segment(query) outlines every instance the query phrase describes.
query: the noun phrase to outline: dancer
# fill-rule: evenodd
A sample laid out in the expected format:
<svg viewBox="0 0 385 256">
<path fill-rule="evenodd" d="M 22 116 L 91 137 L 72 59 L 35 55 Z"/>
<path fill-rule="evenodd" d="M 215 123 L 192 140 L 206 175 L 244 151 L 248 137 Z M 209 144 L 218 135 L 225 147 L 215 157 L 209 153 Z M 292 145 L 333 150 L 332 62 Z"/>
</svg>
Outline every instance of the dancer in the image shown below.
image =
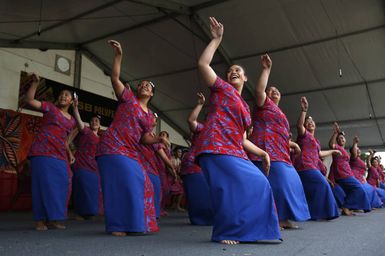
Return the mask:
<svg viewBox="0 0 385 256">
<path fill-rule="evenodd" d="M 36 230 L 48 230 L 47 224 L 51 224 L 58 229 L 65 229 L 64 224 L 57 222 L 67 219 L 67 202 L 69 198 L 68 192 L 69 190 L 68 157 L 66 149 L 66 141 L 69 134 L 75 126 L 75 121 L 68 111 L 72 103 L 73 99 L 72 93 L 68 90 L 64 90 L 60 92 L 57 105 L 47 102 L 35 99 L 36 92 L 40 79 L 37 74 L 30 75 L 31 80 L 31 84 L 26 96 L 26 103 L 36 110 L 43 112 L 42 124 L 39 132 L 35 137 L 30 150 L 29 157 L 31 162 L 32 176 L 32 203 L 34 220 L 36 221 Z"/>
<path fill-rule="evenodd" d="M 352 215 L 351 212 L 344 211 L 344 209 L 370 211 L 371 207 L 369 200 L 362 185 L 354 176 L 349 164 L 349 155 L 344 148 L 346 141 L 344 134 L 340 129 L 337 123 L 334 123 L 333 128 L 334 132 L 329 141 L 329 145 L 331 149 L 336 149 L 340 151 L 343 155 L 333 155 L 333 162 L 331 166 L 331 171 L 333 174 L 335 181 L 341 186 L 344 191 L 346 195 L 345 201 L 343 206 L 343 214 L 350 216 Z"/>
<path fill-rule="evenodd" d="M 210 23 L 212 39 L 200 57 L 198 63 L 198 69 L 204 82 L 210 89 L 210 109 L 206 119 L 204 128 L 196 145 L 196 158 L 203 171 L 208 182 L 214 211 L 214 218 L 212 240 L 227 244 L 236 244 L 240 242 L 248 242 L 260 240 L 273 240 L 280 239 L 280 231 L 271 188 L 266 178 L 247 158 L 245 151 L 263 158 L 265 174 L 269 172 L 270 160 L 268 154 L 251 143 L 246 137 L 246 131 L 251 122 L 249 108 L 246 102 L 242 99 L 241 94 L 244 84 L 248 80 L 242 67 L 238 65 L 232 65 L 227 72 L 227 82 L 218 77 L 210 65 L 216 50 L 222 41 L 223 31 L 223 25 L 214 18 L 210 16 Z"/>
<path fill-rule="evenodd" d="M 99 214 L 100 205 L 102 201 L 99 171 L 97 165 L 95 158 L 97 145 L 100 139 L 98 134 L 100 127 L 100 121 L 99 117 L 95 116 L 91 118 L 89 127 L 86 126 L 82 120 L 78 108 L 78 100 L 76 96 L 73 101 L 73 113 L 76 120 L 77 126 L 80 133 L 78 137 L 77 150 L 75 154 L 75 162 L 72 169 L 74 174 L 73 179 L 73 196 L 74 212 L 78 215 L 77 219 L 86 219 Z"/>
<path fill-rule="evenodd" d="M 253 119 L 253 132 L 250 139 L 253 143 L 268 153 L 271 157 L 271 170 L 268 179 L 272 188 L 277 209 L 281 228 L 285 229 L 296 229 L 300 228 L 288 220 L 301 221 L 305 221 L 311 218 L 304 191 L 301 181 L 297 172 L 293 166 L 290 159 L 290 147 L 294 146 L 289 140 L 289 136 L 290 128 L 289 123 L 285 115 L 278 106 L 282 95 L 276 87 L 270 87 L 266 88 L 271 70 L 272 66 L 272 62 L 269 56 L 266 54 L 261 57 L 262 71 L 256 86 L 256 92 L 255 107 Z M 259 167 L 261 166 L 260 158 L 249 154 L 250 159 Z"/>
<path fill-rule="evenodd" d="M 160 213 L 161 191 L 161 183 L 159 175 L 159 167 L 154 149 L 154 145 L 148 145 L 140 144 L 138 150 L 141 165 L 146 172 L 150 179 L 151 180 L 154 192 L 154 202 L 156 214 L 156 218 L 160 218 Z M 155 120 L 153 126 L 155 129 L 156 125 L 157 113 L 152 113 L 149 109 L 148 118 Z"/>
<path fill-rule="evenodd" d="M 306 116 L 309 105 L 306 97 L 302 97 L 300 102 L 301 104 L 301 110 L 297 125 L 298 137 L 297 141 L 301 149 L 301 154 L 299 158 L 299 162 L 297 165 L 297 170 L 302 182 L 310 212 L 311 218 L 312 220 L 323 219 L 329 220 L 339 217 L 338 208 L 332 191 L 326 179 L 319 170 L 318 163 L 320 157 L 323 158 L 335 154 L 342 154 L 337 150 L 333 150 L 321 151 L 320 142 L 314 137 L 316 125 L 311 116 Z"/>
<path fill-rule="evenodd" d="M 200 133 L 204 128 L 203 124 L 197 121 L 199 115 L 205 102 L 205 96 L 201 93 L 197 93 L 198 98 L 197 105 L 189 115 L 188 120 L 189 127 L 192 134 L 191 147 L 189 151 L 185 155 L 182 161 L 181 168 L 181 174 L 186 195 L 188 203 L 188 212 L 191 225 L 213 225 L 213 220 L 214 212 L 209 192 L 209 187 L 200 167 L 194 163 L 195 157 L 195 148 Z"/>
<path fill-rule="evenodd" d="M 147 81 L 142 81 L 139 86 L 136 98 L 129 86 L 126 87 L 119 79 L 122 59 L 122 49 L 120 43 L 113 40 L 107 41 L 115 51 L 111 77 L 112 85 L 118 101 L 118 107 L 115 114 L 114 119 L 110 126 L 102 135 L 97 150 L 97 161 L 101 177 L 104 203 L 106 231 L 116 236 L 124 236 L 129 232 L 149 233 L 158 231 L 154 206 L 154 194 L 152 185 L 150 179 L 139 163 L 138 149 L 139 143 L 150 144 L 163 141 L 162 139 L 152 135 L 153 123 L 153 119 L 148 119 L 149 111 L 147 104 L 153 95 L 153 84 Z"/>
<path fill-rule="evenodd" d="M 373 208 L 378 208 L 382 207 L 383 203 L 379 197 L 376 191 L 375 187 L 374 187 L 367 183 L 366 179 L 365 178 L 366 169 L 366 165 L 364 161 L 360 158 L 361 152 L 358 146 L 359 140 L 358 136 L 353 137 L 353 144 L 350 150 L 351 155 L 349 164 L 355 177 L 362 185 L 365 190 L 371 206 L 373 210 Z"/>
</svg>

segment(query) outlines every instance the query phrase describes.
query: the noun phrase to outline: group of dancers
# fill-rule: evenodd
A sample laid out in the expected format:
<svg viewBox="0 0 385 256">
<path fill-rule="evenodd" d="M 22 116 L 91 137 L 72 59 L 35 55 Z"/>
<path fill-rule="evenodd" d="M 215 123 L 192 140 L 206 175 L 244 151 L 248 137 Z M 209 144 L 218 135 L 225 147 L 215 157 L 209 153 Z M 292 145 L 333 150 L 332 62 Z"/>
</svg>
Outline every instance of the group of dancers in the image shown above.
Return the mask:
<svg viewBox="0 0 385 256">
<path fill-rule="evenodd" d="M 214 55 L 222 40 L 224 28 L 215 18 L 209 17 L 212 39 L 204 50 L 198 61 L 198 67 L 203 83 L 211 90 L 208 102 L 209 110 L 204 122 L 198 122 L 198 117 L 206 100 L 202 93 L 197 94 L 197 104 L 187 119 L 192 135 L 191 147 L 180 162 L 171 159 L 168 133 L 153 134 L 157 116 L 149 109 L 148 105 L 155 92 L 155 85 L 149 81 L 140 81 L 135 95 L 128 84 L 124 84 L 119 78 L 123 53 L 120 43 L 113 40 L 108 41 L 114 52 L 111 79 L 113 88 L 118 100 L 118 106 L 113 122 L 99 138 L 100 119 L 94 116 L 87 127 L 82 120 L 77 107 L 78 103 L 70 91 L 65 90 L 60 93 L 57 105 L 34 99 L 39 79 L 38 75 L 31 74 L 31 85 L 27 93 L 27 103 L 44 114 L 41 128 L 33 143 L 29 156 L 31 161 L 33 210 L 37 230 L 47 230 L 50 224 L 59 229 L 66 228 L 61 221 L 66 219 L 70 177 L 70 166 L 73 162 L 73 198 L 75 211 L 81 216 L 94 215 L 100 212 L 100 187 L 102 191 L 106 231 L 116 236 L 124 236 L 128 233 L 150 233 L 159 231 L 157 220 L 161 214 L 167 194 L 166 188 L 167 174 L 175 177 L 175 186 L 183 185 L 188 204 L 188 214 L 192 225 L 213 225 L 212 241 L 228 244 L 266 240 L 281 240 L 281 231 L 285 229 L 298 229 L 291 221 L 328 220 L 338 218 L 340 214 L 353 215 L 355 210 L 368 212 L 385 204 L 384 173 L 379 159 L 372 150 L 366 164 L 360 157 L 359 138 L 355 137 L 349 154 L 345 149 L 346 139 L 339 126 L 335 123 L 328 150 L 321 150 L 320 143 L 315 137 L 316 123 L 308 114 L 309 104 L 304 96 L 299 103 L 300 112 L 297 124 L 297 143 L 291 139 L 289 122 L 279 106 L 281 95 L 276 87 L 267 87 L 272 61 L 267 54 L 261 56 L 262 71 L 255 87 L 255 97 L 252 118 L 248 105 L 241 96 L 244 85 L 248 78 L 243 67 L 235 64 L 228 68 L 225 80 L 219 77 L 210 65 Z M 80 131 L 76 156 L 69 154 L 67 138 L 76 125 Z M 321 159 L 333 156 L 329 175 Z M 178 180 L 177 164 L 183 181 Z M 73 117 L 67 112 L 73 105 Z"/>
</svg>

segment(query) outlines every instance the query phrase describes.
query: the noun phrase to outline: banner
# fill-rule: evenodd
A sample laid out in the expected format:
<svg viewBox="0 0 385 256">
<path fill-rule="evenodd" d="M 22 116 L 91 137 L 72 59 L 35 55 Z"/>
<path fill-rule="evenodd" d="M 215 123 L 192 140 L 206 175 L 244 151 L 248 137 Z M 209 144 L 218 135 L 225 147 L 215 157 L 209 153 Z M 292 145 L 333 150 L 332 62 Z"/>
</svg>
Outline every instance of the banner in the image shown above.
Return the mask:
<svg viewBox="0 0 385 256">
<path fill-rule="evenodd" d="M 89 122 L 92 116 L 99 115 L 101 116 L 101 125 L 108 127 L 112 121 L 117 107 L 117 101 L 66 85 L 47 79 L 40 77 L 40 83 L 37 89 L 35 99 L 42 101 L 48 101 L 55 104 L 59 95 L 62 90 L 68 90 L 77 94 L 79 101 L 79 106 L 78 106 L 81 117 L 84 122 Z M 19 96 L 18 107 L 28 109 L 34 110 L 27 106 L 25 102 L 26 95 L 31 81 L 30 80 L 26 72 L 22 71 L 20 79 Z"/>
</svg>

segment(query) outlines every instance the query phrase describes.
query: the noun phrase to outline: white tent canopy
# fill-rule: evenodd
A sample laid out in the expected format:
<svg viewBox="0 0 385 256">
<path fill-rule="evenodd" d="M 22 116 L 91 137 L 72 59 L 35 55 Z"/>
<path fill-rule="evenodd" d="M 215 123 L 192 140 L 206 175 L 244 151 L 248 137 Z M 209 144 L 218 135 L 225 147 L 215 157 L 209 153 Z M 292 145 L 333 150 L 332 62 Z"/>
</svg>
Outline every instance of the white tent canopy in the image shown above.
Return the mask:
<svg viewBox="0 0 385 256">
<path fill-rule="evenodd" d="M 134 82 L 147 78 L 156 84 L 157 89 L 152 105 L 161 117 L 182 134 L 188 134 L 186 117 L 195 105 L 197 91 L 203 91 L 207 96 L 208 90 L 201 83 L 196 68 L 197 59 L 209 39 L 207 21 L 209 16 L 216 16 L 226 27 L 222 46 L 212 64 L 221 77 L 230 63 L 238 63 L 246 68 L 249 80 L 242 96 L 253 105 L 253 88 L 260 72 L 259 57 L 265 52 L 269 53 L 273 61 L 273 70 L 269 82 L 279 88 L 282 94 L 281 106 L 294 129 L 299 112 L 299 98 L 307 95 L 310 105 L 309 112 L 318 124 L 317 136 L 325 148 L 331 133 L 331 123 L 338 121 L 347 134 L 349 142 L 354 135 L 360 135 L 362 147 L 384 148 L 385 135 L 385 3 L 380 0 L 272 0 L 268 1 L 252 0 L 182 0 L 174 1 L 146 0 L 118 1 L 104 0 L 82 1 L 75 0 L 55 1 L 39 1 L 13 0 L 0 2 L 0 47 L 51 49 L 74 49 L 86 56 L 106 72 L 110 72 L 113 54 L 106 42 L 108 38 L 122 42 L 124 53 L 122 79 Z"/>
</svg>

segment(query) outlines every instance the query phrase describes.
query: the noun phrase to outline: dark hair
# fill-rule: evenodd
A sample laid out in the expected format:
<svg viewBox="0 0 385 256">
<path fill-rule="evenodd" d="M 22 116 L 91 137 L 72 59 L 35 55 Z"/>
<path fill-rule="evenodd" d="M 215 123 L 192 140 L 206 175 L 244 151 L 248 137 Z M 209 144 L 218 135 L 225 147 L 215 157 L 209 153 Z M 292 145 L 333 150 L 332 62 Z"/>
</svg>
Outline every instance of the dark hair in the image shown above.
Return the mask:
<svg viewBox="0 0 385 256">
<path fill-rule="evenodd" d="M 99 115 L 93 115 L 92 117 L 91 115 L 90 121 L 94 118 L 100 119 L 98 120 L 101 121 L 101 116 Z"/>
<path fill-rule="evenodd" d="M 228 71 L 229 73 L 229 68 L 233 66 L 239 66 L 243 71 L 245 75 L 245 77 L 247 73 L 245 68 L 241 65 L 237 64 L 233 64 L 227 68 L 226 73 L 226 78 L 227 76 Z"/>
<path fill-rule="evenodd" d="M 166 137 L 169 138 L 169 133 L 166 131 L 163 131 L 159 132 L 159 135 L 163 133 L 164 133 L 168 136 Z"/>
<path fill-rule="evenodd" d="M 377 156 L 376 156 L 372 158 L 371 159 L 371 165 L 376 159 L 378 163 L 379 160 Z"/>
</svg>

